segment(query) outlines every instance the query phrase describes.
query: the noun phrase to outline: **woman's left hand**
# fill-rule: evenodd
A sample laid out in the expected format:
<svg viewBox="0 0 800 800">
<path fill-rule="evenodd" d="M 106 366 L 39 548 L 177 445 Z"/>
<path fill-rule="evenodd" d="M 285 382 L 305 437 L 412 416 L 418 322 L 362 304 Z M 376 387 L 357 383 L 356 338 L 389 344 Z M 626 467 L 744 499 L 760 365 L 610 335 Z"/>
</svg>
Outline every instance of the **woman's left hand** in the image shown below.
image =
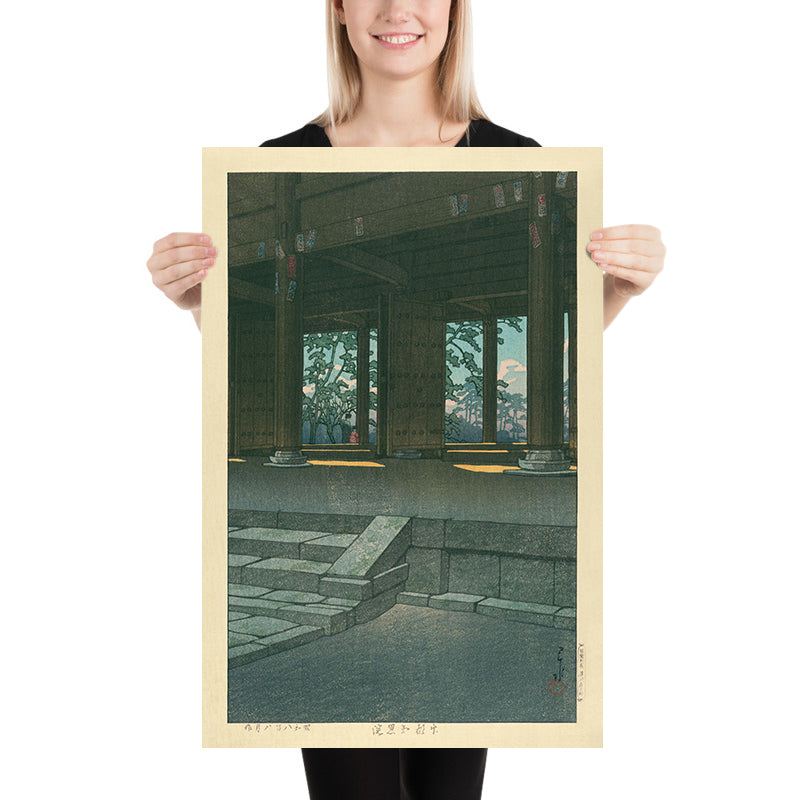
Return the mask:
<svg viewBox="0 0 800 800">
<path fill-rule="evenodd" d="M 626 297 L 642 294 L 653 282 L 663 268 L 666 249 L 661 240 L 660 229 L 646 225 L 625 225 L 614 227 L 604 228 L 593 233 L 587 249 L 592 258 L 606 274 L 613 276 L 614 292 L 621 297 Z"/>
</svg>

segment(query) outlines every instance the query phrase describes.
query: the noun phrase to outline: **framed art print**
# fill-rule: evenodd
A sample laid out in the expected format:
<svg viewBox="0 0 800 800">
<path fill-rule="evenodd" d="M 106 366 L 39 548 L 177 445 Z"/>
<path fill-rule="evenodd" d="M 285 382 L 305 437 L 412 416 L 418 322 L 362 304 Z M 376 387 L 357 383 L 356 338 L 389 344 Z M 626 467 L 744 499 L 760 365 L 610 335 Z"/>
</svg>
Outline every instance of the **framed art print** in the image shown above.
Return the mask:
<svg viewBox="0 0 800 800">
<path fill-rule="evenodd" d="M 464 747 L 595 746 L 601 745 L 602 671 L 601 423 L 602 276 L 585 251 L 591 231 L 602 226 L 602 171 L 600 149 L 480 148 L 248 149 L 204 150 L 204 226 L 221 253 L 203 288 L 204 674 L 204 743 L 208 746 Z"/>
</svg>

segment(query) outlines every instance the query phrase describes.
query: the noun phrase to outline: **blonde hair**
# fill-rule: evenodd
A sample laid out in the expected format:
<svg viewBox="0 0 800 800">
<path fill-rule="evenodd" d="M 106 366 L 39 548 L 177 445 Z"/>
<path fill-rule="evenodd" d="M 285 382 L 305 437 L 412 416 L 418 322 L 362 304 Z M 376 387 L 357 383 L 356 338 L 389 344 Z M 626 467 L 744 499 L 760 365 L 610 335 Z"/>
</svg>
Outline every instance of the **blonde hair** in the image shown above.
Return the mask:
<svg viewBox="0 0 800 800">
<path fill-rule="evenodd" d="M 472 18 L 469 0 L 452 0 L 453 13 L 444 47 L 439 60 L 438 86 L 440 90 L 442 119 L 463 122 L 479 119 L 487 119 L 478 99 L 474 84 L 472 48 Z M 344 122 L 352 117 L 360 101 L 361 89 L 361 77 L 357 57 L 350 43 L 345 25 L 341 24 L 332 0 L 326 0 L 328 11 L 326 21 L 329 107 L 311 123 L 324 127 Z"/>
</svg>

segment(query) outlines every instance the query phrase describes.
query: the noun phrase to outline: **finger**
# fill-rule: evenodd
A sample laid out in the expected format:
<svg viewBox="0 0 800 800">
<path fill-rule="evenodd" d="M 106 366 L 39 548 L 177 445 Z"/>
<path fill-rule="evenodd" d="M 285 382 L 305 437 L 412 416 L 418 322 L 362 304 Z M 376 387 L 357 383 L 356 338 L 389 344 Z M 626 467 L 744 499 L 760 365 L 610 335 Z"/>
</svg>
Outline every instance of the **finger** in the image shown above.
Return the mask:
<svg viewBox="0 0 800 800">
<path fill-rule="evenodd" d="M 660 261 L 651 257 L 635 253 L 601 252 L 597 251 L 592 254 L 593 261 L 604 267 L 610 265 L 624 267 L 652 273 L 656 273 L 660 271 L 661 267 Z"/>
<path fill-rule="evenodd" d="M 214 264 L 214 258 L 196 260 L 182 263 L 157 271 L 153 276 L 153 281 L 155 285 L 165 291 L 171 284 L 184 279 L 188 276 L 207 270 Z"/>
<path fill-rule="evenodd" d="M 629 239 L 609 240 L 591 241 L 587 246 L 587 251 L 591 253 L 598 252 L 637 253 L 646 256 L 663 257 L 665 253 L 665 246 L 659 241 L 637 239 L 635 240 Z"/>
<path fill-rule="evenodd" d="M 155 242 L 153 246 L 153 254 L 160 253 L 179 247 L 190 245 L 206 246 L 211 244 L 211 238 L 205 234 L 199 233 L 178 233 L 174 232 Z"/>
<path fill-rule="evenodd" d="M 639 291 L 642 291 L 650 285 L 655 279 L 655 275 L 646 271 L 613 265 L 603 265 L 602 270 L 606 273 L 618 278 L 631 282 Z"/>
<path fill-rule="evenodd" d="M 215 258 L 217 254 L 217 249 L 213 247 L 193 246 L 184 246 L 175 248 L 152 255 L 147 264 L 149 270 L 153 273 L 173 266 L 180 263 L 209 258 Z"/>
<path fill-rule="evenodd" d="M 208 270 L 204 269 L 174 282 L 163 288 L 164 293 L 168 298 L 174 302 L 178 300 L 187 292 L 194 287 L 201 283 L 206 276 Z"/>
<path fill-rule="evenodd" d="M 604 228 L 594 232 L 591 237 L 594 240 L 638 239 L 660 241 L 661 237 L 661 233 L 659 229 L 649 225 L 627 225 Z"/>
</svg>

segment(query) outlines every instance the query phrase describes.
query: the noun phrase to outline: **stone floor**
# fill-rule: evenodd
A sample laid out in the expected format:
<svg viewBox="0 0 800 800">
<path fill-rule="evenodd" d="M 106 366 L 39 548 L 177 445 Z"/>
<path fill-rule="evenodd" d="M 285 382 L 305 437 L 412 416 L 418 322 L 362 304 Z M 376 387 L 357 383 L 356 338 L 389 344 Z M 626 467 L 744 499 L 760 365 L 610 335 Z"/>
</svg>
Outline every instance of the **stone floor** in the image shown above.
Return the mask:
<svg viewBox="0 0 800 800">
<path fill-rule="evenodd" d="M 382 616 L 333 636 L 322 636 L 305 645 L 229 670 L 229 722 L 566 722 L 575 720 L 575 632 L 468 613 L 397 604 Z M 557 697 L 547 687 L 561 666 L 567 690 Z"/>
<path fill-rule="evenodd" d="M 264 467 L 265 457 L 250 457 L 242 461 L 229 462 L 229 509 L 279 509 L 287 511 L 346 514 L 392 515 L 550 525 L 576 525 L 577 480 L 572 478 L 536 477 L 521 479 L 506 475 L 470 472 L 437 460 L 419 460 L 383 459 L 380 468 L 349 466 L 315 466 L 302 470 Z"/>
<path fill-rule="evenodd" d="M 229 669 L 229 721 L 234 722 L 566 722 L 575 720 L 575 643 L 574 612 L 554 606 L 478 608 L 485 599 L 476 595 L 429 596 L 408 592 L 403 601 L 375 618 L 332 635 L 321 635 L 318 625 L 299 618 L 250 623 L 244 615 L 231 620 L 232 646 L 244 650 L 270 642 L 270 656 Z M 298 514 L 392 515 L 572 527 L 576 521 L 576 481 L 571 478 L 512 478 L 501 473 L 472 473 L 438 461 L 384 460 L 381 468 L 315 466 L 304 470 L 282 470 L 263 466 L 264 457 L 229 463 L 229 509 L 272 513 L 275 509 Z M 568 688 L 557 697 L 547 687 L 561 666 Z M 314 587 L 280 586 L 271 589 L 323 593 Z M 271 526 L 276 523 L 242 519 L 231 524 Z M 305 642 L 286 651 L 287 639 L 298 636 Z M 238 600 L 237 614 L 258 613 Z M 257 602 L 272 604 L 288 599 L 274 596 Z"/>
</svg>

